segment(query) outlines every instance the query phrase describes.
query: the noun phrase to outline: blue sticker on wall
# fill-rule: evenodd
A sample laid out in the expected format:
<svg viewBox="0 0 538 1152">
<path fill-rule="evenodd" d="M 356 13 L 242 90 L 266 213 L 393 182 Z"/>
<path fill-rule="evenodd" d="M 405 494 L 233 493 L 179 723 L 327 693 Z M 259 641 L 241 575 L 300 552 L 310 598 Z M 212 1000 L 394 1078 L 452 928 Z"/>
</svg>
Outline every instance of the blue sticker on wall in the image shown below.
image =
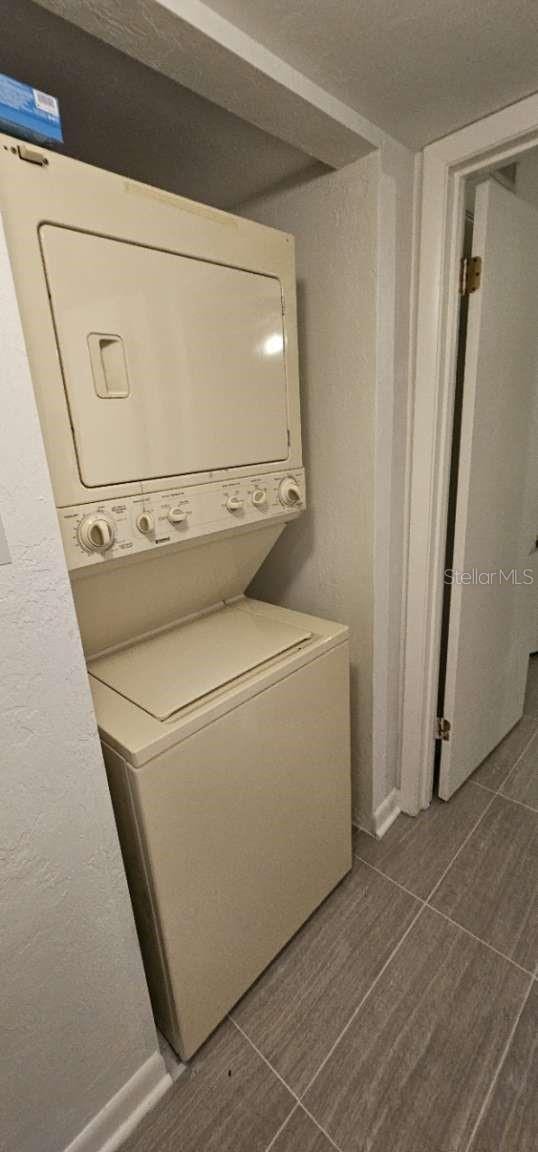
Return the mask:
<svg viewBox="0 0 538 1152">
<path fill-rule="evenodd" d="M 41 144 L 62 142 L 63 138 L 58 100 L 52 96 L 0 73 L 0 130 Z"/>
</svg>

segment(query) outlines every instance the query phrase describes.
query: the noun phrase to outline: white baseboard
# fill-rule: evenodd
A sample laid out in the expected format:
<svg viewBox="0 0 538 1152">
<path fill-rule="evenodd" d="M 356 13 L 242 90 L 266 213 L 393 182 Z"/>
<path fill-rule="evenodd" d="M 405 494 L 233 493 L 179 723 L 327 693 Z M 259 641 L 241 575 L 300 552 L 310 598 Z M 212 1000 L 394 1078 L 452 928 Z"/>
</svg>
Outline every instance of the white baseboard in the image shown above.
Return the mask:
<svg viewBox="0 0 538 1152">
<path fill-rule="evenodd" d="M 157 1035 L 160 1052 L 164 1062 L 165 1067 L 171 1078 L 172 1082 L 176 1080 L 183 1074 L 186 1069 L 186 1065 L 182 1062 L 163 1035 L 157 1030 Z"/>
<path fill-rule="evenodd" d="M 380 840 L 386 833 L 399 815 L 401 810 L 399 793 L 398 789 L 394 788 L 376 809 L 372 815 L 365 817 L 360 813 L 354 818 L 354 824 L 358 827 L 363 829 Z"/>
<path fill-rule="evenodd" d="M 141 1119 L 168 1089 L 171 1085 L 172 1081 L 159 1052 L 155 1052 L 95 1117 L 86 1126 L 64 1152 L 115 1152 Z"/>
</svg>

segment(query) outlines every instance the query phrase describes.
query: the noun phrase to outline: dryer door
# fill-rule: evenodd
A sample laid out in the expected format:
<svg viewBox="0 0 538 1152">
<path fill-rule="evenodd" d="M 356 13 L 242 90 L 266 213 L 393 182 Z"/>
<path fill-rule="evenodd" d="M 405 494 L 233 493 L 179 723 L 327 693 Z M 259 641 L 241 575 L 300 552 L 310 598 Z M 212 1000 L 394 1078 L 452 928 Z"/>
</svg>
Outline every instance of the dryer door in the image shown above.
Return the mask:
<svg viewBox="0 0 538 1152">
<path fill-rule="evenodd" d="M 46 224 L 39 230 L 82 482 L 89 487 L 282 461 L 288 457 L 287 390 L 281 284 L 276 278 Z"/>
</svg>

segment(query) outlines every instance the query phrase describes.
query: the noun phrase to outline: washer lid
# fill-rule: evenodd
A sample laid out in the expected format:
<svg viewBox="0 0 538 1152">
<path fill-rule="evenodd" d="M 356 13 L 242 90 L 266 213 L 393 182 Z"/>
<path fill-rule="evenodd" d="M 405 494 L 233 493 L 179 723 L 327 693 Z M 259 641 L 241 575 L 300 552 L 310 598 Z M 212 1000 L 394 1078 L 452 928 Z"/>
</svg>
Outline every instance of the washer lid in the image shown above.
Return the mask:
<svg viewBox="0 0 538 1152">
<path fill-rule="evenodd" d="M 88 670 L 96 678 L 159 720 L 164 721 L 188 705 L 250 671 L 270 659 L 310 638 L 313 633 L 251 611 L 244 604 L 224 607 L 110 654 L 99 657 L 89 663 Z"/>
</svg>

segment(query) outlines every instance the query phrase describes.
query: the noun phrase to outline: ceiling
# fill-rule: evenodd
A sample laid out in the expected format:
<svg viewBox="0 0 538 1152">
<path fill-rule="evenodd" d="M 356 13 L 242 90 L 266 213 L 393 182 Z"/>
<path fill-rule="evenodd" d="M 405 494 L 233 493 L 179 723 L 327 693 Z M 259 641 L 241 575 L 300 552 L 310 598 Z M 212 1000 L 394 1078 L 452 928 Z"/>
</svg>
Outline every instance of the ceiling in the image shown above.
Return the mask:
<svg viewBox="0 0 538 1152">
<path fill-rule="evenodd" d="M 414 149 L 538 90 L 538 3 L 534 0 L 308 0 L 206 0 L 209 6 L 309 78 Z"/>
<path fill-rule="evenodd" d="M 0 38 L 0 71 L 59 97 L 66 154 L 85 161 L 225 209 L 233 208 L 274 186 L 293 182 L 325 169 L 313 162 L 311 157 L 142 64 L 28 0 L 1 0 L 4 29 L 10 30 Z"/>
</svg>

